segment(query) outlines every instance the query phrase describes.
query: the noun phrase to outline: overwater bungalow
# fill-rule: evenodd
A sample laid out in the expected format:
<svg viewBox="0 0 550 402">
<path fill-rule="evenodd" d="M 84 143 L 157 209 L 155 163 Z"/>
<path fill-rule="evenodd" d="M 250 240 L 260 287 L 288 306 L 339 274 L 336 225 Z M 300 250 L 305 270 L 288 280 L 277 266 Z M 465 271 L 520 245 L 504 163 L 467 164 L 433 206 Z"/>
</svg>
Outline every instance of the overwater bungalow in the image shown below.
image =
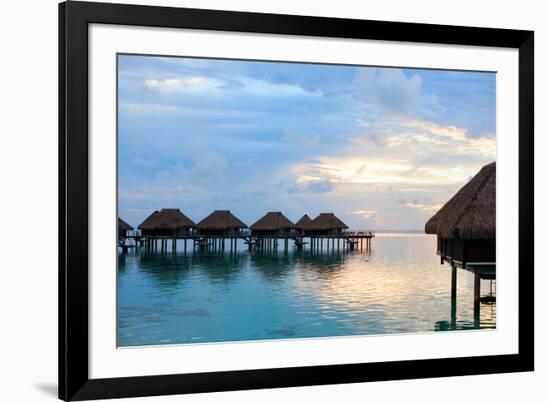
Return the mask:
<svg viewBox="0 0 550 402">
<path fill-rule="evenodd" d="M 261 218 L 250 227 L 252 236 L 288 236 L 293 233 L 295 226 L 289 219 L 280 212 L 269 212 Z"/>
<path fill-rule="evenodd" d="M 426 233 L 437 235 L 437 252 L 441 257 L 441 262 L 446 261 L 452 265 L 467 269 L 478 269 L 482 267 L 492 267 L 493 272 L 496 259 L 495 253 L 496 249 L 495 237 L 496 217 L 496 161 L 485 166 L 465 185 L 426 223 L 425 228 Z"/>
<path fill-rule="evenodd" d="M 306 214 L 300 218 L 295 225 L 295 229 L 297 233 L 298 234 L 303 236 L 305 233 L 308 226 L 312 221 L 312 219 Z"/>
<path fill-rule="evenodd" d="M 496 280 L 496 243 L 495 239 L 496 217 L 496 161 L 485 166 L 466 184 L 425 224 L 425 233 L 437 235 L 437 252 L 441 259 L 442 265 L 445 261 L 452 266 L 451 283 L 451 324 L 456 325 L 456 306 L 457 268 L 468 270 L 474 274 L 474 322 L 479 325 L 481 279 Z"/>
<path fill-rule="evenodd" d="M 118 220 L 118 237 L 119 241 L 124 240 L 127 236 L 127 232 L 134 229 L 133 227 L 119 217 Z"/>
<path fill-rule="evenodd" d="M 323 236 L 335 236 L 343 234 L 346 229 L 348 229 L 347 225 L 332 213 L 321 213 L 307 225 L 305 230 L 306 234 L 310 235 Z"/>
<path fill-rule="evenodd" d="M 246 224 L 236 217 L 228 210 L 215 210 L 209 215 L 197 224 L 197 227 L 200 235 L 215 236 L 235 236 L 240 234 L 242 230 L 248 228 Z"/>
<path fill-rule="evenodd" d="M 197 225 L 177 208 L 164 209 L 164 208 L 159 211 L 155 211 L 138 226 L 141 231 L 143 236 L 162 237 L 180 237 L 190 235 L 196 227 Z"/>
</svg>

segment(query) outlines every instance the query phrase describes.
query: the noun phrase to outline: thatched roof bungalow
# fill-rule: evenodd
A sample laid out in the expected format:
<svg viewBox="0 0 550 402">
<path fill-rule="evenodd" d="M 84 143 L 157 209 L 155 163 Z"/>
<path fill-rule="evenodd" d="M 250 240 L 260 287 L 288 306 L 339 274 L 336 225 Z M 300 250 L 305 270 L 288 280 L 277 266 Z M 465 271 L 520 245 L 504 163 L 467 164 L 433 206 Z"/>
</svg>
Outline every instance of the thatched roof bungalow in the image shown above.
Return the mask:
<svg viewBox="0 0 550 402">
<path fill-rule="evenodd" d="M 252 225 L 250 227 L 251 231 L 253 235 L 286 235 L 291 234 L 295 226 L 291 221 L 280 212 L 269 212 Z"/>
<path fill-rule="evenodd" d="M 295 227 L 296 231 L 300 234 L 304 234 L 308 227 L 312 221 L 312 219 L 306 214 L 299 219 L 295 225 Z"/>
<path fill-rule="evenodd" d="M 248 226 L 243 222 L 232 214 L 229 210 L 216 210 L 198 223 L 197 227 L 200 234 L 209 235 L 237 235 L 242 229 L 246 229 Z"/>
<path fill-rule="evenodd" d="M 192 232 L 192 231 L 197 225 L 177 208 L 164 209 L 164 208 L 159 211 L 155 211 L 138 226 L 144 236 L 184 236 Z"/>
<path fill-rule="evenodd" d="M 127 232 L 134 229 L 133 227 L 119 217 L 118 218 L 118 236 L 119 240 L 127 237 Z"/>
<path fill-rule="evenodd" d="M 344 232 L 348 227 L 347 225 L 332 213 L 321 213 L 307 225 L 306 230 L 305 228 L 307 234 L 316 235 L 338 235 Z"/>
<path fill-rule="evenodd" d="M 442 261 L 447 260 L 453 265 L 458 264 L 464 267 L 478 263 L 495 263 L 496 259 L 495 253 L 496 203 L 496 161 L 485 166 L 466 184 L 426 223 L 425 228 L 426 233 L 438 235 L 438 253 L 441 257 Z"/>
</svg>

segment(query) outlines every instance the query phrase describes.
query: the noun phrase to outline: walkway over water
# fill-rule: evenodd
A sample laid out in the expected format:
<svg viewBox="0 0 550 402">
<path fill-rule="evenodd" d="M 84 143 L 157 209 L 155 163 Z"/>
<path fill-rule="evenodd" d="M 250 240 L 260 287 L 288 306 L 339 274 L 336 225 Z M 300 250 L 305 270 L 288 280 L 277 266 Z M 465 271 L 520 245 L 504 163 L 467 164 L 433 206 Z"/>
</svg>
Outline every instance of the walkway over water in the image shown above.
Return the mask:
<svg viewBox="0 0 550 402">
<path fill-rule="evenodd" d="M 321 251 L 325 250 L 369 250 L 371 246 L 371 240 L 375 237 L 375 233 L 371 231 L 342 231 L 331 233 L 322 233 L 318 234 L 304 233 L 256 234 L 249 230 L 244 230 L 237 232 L 218 235 L 212 234 L 190 233 L 174 236 L 147 236 L 138 231 L 129 232 L 124 239 L 118 243 L 124 253 L 131 249 L 137 250 L 142 249 L 150 253 L 156 252 L 167 253 L 169 249 L 173 253 L 177 253 L 178 241 L 183 242 L 184 252 L 197 249 L 204 250 L 224 250 L 237 251 L 239 240 L 250 249 L 278 249 L 280 240 L 284 249 L 288 250 L 291 241 L 297 249 L 305 249 Z"/>
</svg>

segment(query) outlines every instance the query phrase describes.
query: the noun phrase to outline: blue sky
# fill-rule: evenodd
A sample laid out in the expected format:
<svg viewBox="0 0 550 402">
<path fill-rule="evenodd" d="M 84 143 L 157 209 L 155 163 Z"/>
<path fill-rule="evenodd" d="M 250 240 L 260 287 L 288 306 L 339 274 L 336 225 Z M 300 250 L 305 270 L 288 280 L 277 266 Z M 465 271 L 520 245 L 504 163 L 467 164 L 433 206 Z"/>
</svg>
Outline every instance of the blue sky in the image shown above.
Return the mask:
<svg viewBox="0 0 550 402">
<path fill-rule="evenodd" d="M 215 209 L 229 209 L 250 225 L 268 211 L 281 211 L 294 221 L 307 212 L 312 218 L 321 212 L 334 212 L 353 229 L 422 229 L 426 220 L 484 165 L 496 159 L 496 75 L 492 73 L 464 72 L 268 62 L 118 55 L 119 95 L 119 215 L 133 225 L 137 225 L 156 208 L 179 208 L 193 220 L 198 221 Z"/>
</svg>

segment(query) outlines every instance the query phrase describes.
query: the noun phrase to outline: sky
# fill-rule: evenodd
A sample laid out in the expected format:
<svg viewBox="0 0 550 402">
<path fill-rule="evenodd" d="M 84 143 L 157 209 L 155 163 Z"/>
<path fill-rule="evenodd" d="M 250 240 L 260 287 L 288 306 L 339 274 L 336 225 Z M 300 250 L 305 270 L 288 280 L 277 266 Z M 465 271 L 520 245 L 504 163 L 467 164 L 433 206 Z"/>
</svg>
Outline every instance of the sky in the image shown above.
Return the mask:
<svg viewBox="0 0 550 402">
<path fill-rule="evenodd" d="M 269 211 L 281 211 L 294 222 L 306 213 L 313 218 L 322 212 L 333 212 L 353 230 L 423 230 L 425 222 L 484 165 L 496 160 L 496 75 L 492 73 L 273 62 L 125 55 L 118 55 L 118 150 L 119 216 L 136 227 L 155 209 L 177 208 L 197 223 L 215 209 L 229 209 L 249 226 Z"/>
</svg>

